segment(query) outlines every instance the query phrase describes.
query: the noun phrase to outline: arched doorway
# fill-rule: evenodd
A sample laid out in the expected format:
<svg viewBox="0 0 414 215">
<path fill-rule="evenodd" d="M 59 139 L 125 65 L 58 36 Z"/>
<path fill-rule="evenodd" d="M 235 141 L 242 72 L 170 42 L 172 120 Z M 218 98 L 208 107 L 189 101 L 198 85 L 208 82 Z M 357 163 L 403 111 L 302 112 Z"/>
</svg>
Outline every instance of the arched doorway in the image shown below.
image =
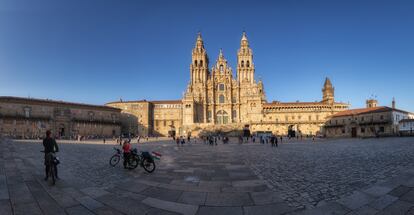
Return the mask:
<svg viewBox="0 0 414 215">
<path fill-rule="evenodd" d="M 295 125 L 289 125 L 288 128 L 288 136 L 291 137 L 295 137 L 296 136 L 296 132 Z"/>
<path fill-rule="evenodd" d="M 228 122 L 228 115 L 226 111 L 221 110 L 217 112 L 216 117 L 216 123 L 219 124 L 227 124 Z"/>
</svg>

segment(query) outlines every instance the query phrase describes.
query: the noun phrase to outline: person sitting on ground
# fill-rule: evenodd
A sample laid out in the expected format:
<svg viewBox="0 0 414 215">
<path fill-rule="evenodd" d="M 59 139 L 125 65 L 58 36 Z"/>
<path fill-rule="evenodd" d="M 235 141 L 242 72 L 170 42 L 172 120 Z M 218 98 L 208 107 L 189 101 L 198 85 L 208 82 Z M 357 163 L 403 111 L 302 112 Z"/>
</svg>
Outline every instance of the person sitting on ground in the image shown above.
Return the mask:
<svg viewBox="0 0 414 215">
<path fill-rule="evenodd" d="M 124 168 L 127 168 L 127 161 L 128 161 L 131 150 L 131 145 L 126 139 L 123 144 L 123 147 L 122 147 L 124 155 L 124 160 L 123 164 Z"/>
<path fill-rule="evenodd" d="M 44 159 L 45 171 L 46 175 L 45 180 L 48 180 L 49 167 L 48 162 L 51 157 L 49 153 L 54 153 L 59 151 L 58 145 L 57 144 L 54 138 L 51 137 L 51 132 L 52 131 L 48 130 L 46 132 L 46 137 L 47 138 L 43 139 L 44 153 L 45 154 Z M 55 176 L 57 180 L 58 178 L 58 174 L 57 167 L 55 164 Z"/>
</svg>

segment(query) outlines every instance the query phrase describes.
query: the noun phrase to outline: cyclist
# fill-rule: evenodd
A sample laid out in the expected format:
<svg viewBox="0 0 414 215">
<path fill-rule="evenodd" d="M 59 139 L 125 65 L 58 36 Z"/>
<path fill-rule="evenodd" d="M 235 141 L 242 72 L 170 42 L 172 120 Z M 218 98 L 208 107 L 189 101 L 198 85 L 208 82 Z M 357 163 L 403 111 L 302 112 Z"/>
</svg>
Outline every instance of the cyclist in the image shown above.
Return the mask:
<svg viewBox="0 0 414 215">
<path fill-rule="evenodd" d="M 123 164 L 125 169 L 127 168 L 127 161 L 128 161 L 131 150 L 131 145 L 129 141 L 125 140 L 123 144 L 123 147 L 122 147 L 124 155 L 124 160 Z"/>
<path fill-rule="evenodd" d="M 46 132 L 46 137 L 43 141 L 44 151 L 45 155 L 44 157 L 45 171 L 46 175 L 45 180 L 49 180 L 48 179 L 49 166 L 47 165 L 49 160 L 47 159 L 51 159 L 51 157 L 49 153 L 54 153 L 59 151 L 58 145 L 57 144 L 54 138 L 51 137 L 51 132 L 52 131 L 48 130 Z M 55 165 L 55 176 L 57 180 L 58 178 L 58 173 L 56 163 Z"/>
</svg>

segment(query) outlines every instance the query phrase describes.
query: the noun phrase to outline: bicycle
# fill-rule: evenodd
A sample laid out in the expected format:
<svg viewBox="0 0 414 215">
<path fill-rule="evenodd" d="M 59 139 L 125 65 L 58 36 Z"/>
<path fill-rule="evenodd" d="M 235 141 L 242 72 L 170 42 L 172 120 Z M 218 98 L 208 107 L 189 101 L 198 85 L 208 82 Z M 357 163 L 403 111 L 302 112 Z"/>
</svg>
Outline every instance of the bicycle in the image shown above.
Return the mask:
<svg viewBox="0 0 414 215">
<path fill-rule="evenodd" d="M 56 171 L 57 173 L 56 167 L 58 163 L 59 165 L 59 160 L 55 155 L 54 153 L 50 152 L 45 155 L 45 163 L 47 171 L 47 175 L 46 178 L 50 178 L 48 177 L 50 176 L 52 180 L 52 184 L 55 185 L 56 181 Z M 42 151 L 40 152 L 44 153 L 46 152 Z"/>
<path fill-rule="evenodd" d="M 155 170 L 156 167 L 155 162 L 153 157 L 150 153 L 146 152 L 144 152 L 138 153 L 138 151 L 135 147 L 132 151 L 131 149 L 131 157 L 132 157 L 139 162 L 136 163 L 135 169 L 138 164 L 140 164 L 142 168 L 143 167 L 146 172 L 151 173 Z"/>
<path fill-rule="evenodd" d="M 113 149 L 116 151 L 114 155 L 111 156 L 109 163 L 112 167 L 114 167 L 118 164 L 121 159 L 126 159 L 123 154 L 121 150 L 114 147 Z M 138 162 L 131 154 L 128 159 L 127 162 L 127 169 L 134 169 L 138 166 Z"/>
</svg>

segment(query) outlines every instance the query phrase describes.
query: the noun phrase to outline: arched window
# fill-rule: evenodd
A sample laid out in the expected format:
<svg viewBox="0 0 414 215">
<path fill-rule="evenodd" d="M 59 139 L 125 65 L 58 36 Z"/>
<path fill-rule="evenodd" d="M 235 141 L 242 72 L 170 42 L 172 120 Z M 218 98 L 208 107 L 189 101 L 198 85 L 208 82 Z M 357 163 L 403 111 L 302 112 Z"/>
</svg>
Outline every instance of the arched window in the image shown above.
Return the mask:
<svg viewBox="0 0 414 215">
<path fill-rule="evenodd" d="M 201 68 L 203 66 L 203 62 L 204 61 L 200 60 L 200 64 L 199 64 Z"/>
<path fill-rule="evenodd" d="M 197 66 L 197 60 L 195 60 L 194 63 L 195 66 Z"/>
<path fill-rule="evenodd" d="M 246 63 L 246 67 L 250 67 L 250 64 L 248 60 Z"/>
<path fill-rule="evenodd" d="M 225 98 L 224 95 L 220 95 L 219 98 L 219 103 L 222 104 L 225 102 Z"/>
<path fill-rule="evenodd" d="M 220 65 L 219 69 L 222 74 L 223 71 L 223 65 Z"/>
<path fill-rule="evenodd" d="M 216 123 L 219 124 L 227 124 L 228 122 L 228 115 L 226 111 L 223 111 L 221 110 L 217 112 Z"/>
<path fill-rule="evenodd" d="M 224 91 L 225 88 L 224 83 L 223 85 L 222 83 L 218 85 L 219 91 Z"/>
<path fill-rule="evenodd" d="M 241 67 L 244 67 L 244 61 L 241 61 Z"/>
</svg>

